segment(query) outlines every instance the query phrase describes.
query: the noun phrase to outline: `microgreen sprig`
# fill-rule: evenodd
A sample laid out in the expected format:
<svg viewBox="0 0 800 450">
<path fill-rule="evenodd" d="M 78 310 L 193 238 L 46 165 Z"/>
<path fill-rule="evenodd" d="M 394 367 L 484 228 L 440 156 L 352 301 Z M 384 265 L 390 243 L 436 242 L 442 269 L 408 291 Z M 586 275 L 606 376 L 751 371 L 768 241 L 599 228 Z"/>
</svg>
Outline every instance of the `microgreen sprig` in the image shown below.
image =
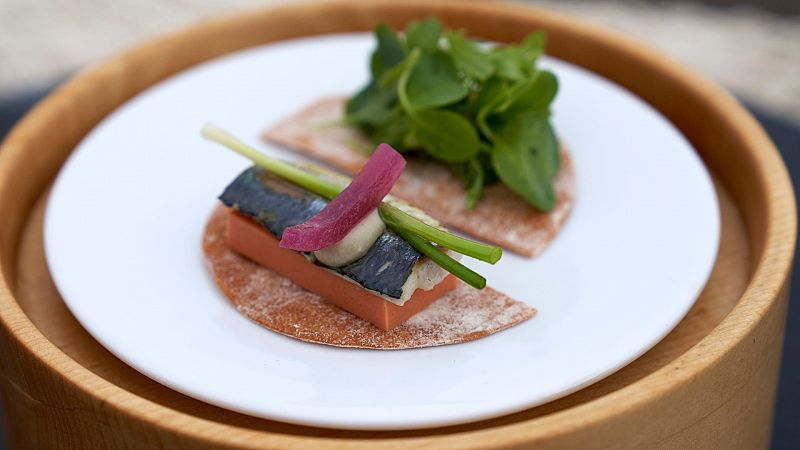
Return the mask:
<svg viewBox="0 0 800 450">
<path fill-rule="evenodd" d="M 410 22 L 404 33 L 397 33 L 382 23 L 376 29 L 376 47 L 370 60 L 371 80 L 351 97 L 346 106 L 346 122 L 361 131 L 376 144 L 386 142 L 401 152 L 421 152 L 448 165 L 462 180 L 467 191 L 466 206 L 472 209 L 483 194 L 484 186 L 499 181 L 540 211 L 551 211 L 555 206 L 554 179 L 560 168 L 560 147 L 550 120 L 550 106 L 559 87 L 554 74 L 535 66 L 546 44 L 543 32 L 533 33 L 517 44 L 490 46 L 468 39 L 462 30 L 445 30 L 436 18 Z"/>
</svg>

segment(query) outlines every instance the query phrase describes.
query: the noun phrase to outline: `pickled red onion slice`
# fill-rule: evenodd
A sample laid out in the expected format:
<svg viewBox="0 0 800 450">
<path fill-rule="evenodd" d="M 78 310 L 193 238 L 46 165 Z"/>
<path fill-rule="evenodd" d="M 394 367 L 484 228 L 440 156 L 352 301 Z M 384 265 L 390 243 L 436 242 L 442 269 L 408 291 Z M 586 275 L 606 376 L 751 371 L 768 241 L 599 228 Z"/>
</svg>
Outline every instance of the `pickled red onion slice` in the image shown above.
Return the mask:
<svg viewBox="0 0 800 450">
<path fill-rule="evenodd" d="M 352 181 L 341 193 L 330 201 L 319 213 L 302 223 L 285 229 L 280 242 L 281 247 L 307 252 L 316 251 L 330 246 L 340 241 L 373 210 L 378 207 L 383 199 L 389 192 L 405 168 L 406 162 L 402 156 L 388 144 L 380 144 L 371 157 Z"/>
</svg>

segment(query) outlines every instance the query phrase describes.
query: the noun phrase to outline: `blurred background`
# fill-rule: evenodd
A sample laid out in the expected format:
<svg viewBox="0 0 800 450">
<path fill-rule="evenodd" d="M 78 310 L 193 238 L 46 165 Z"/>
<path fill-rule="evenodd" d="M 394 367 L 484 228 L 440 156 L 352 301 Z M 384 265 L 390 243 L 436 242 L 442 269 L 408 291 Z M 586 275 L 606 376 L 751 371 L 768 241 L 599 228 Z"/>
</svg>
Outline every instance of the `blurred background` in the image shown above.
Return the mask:
<svg viewBox="0 0 800 450">
<path fill-rule="evenodd" d="M 800 173 L 800 0 L 690 0 L 678 1 L 656 0 L 540 0 L 520 2 L 558 10 L 629 34 L 672 56 L 724 85 L 754 112 L 780 148 L 796 182 Z M 286 2 L 286 0 L 116 0 L 0 0 L 0 138 L 25 111 L 59 82 L 85 67 L 150 37 L 173 30 L 219 13 Z M 774 449 L 800 449 L 800 332 L 800 299 L 793 298 L 790 309 L 773 441 Z"/>
<path fill-rule="evenodd" d="M 710 0 L 703 3 L 696 1 L 613 1 L 542 0 L 525 2 L 559 10 L 628 33 L 662 50 L 722 83 L 747 103 L 800 124 L 800 0 Z M 125 0 L 109 1 L 87 0 L 0 0 L 0 100 L 15 99 L 26 91 L 45 88 L 86 66 L 148 37 L 169 31 L 221 12 L 284 2 L 288 0 Z"/>
</svg>

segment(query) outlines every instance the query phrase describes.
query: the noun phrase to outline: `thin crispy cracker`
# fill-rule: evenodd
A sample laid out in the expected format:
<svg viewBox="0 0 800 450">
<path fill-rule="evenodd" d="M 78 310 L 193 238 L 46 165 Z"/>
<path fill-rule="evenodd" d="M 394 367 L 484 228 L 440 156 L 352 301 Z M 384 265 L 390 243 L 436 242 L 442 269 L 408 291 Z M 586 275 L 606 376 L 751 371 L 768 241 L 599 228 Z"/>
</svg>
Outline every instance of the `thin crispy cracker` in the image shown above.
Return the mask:
<svg viewBox="0 0 800 450">
<path fill-rule="evenodd" d="M 225 238 L 226 210 L 220 207 L 211 215 L 204 234 L 203 247 L 207 266 L 214 280 L 223 293 L 241 313 L 271 330 L 303 341 L 342 347 L 378 349 L 408 349 L 461 343 L 477 339 L 508 328 L 534 316 L 536 310 L 491 288 L 476 290 L 462 283 L 458 287 L 406 322 L 387 332 L 326 301 L 289 280 L 239 255 L 227 247 Z"/>
<path fill-rule="evenodd" d="M 494 243 L 521 255 L 531 257 L 538 255 L 546 248 L 566 221 L 572 209 L 575 189 L 575 174 L 570 156 L 563 148 L 561 169 L 555 180 L 556 206 L 550 213 L 539 212 L 502 184 L 496 183 L 486 188 L 484 198 L 478 202 L 474 210 L 465 208 L 466 192 L 461 181 L 444 165 L 435 162 L 410 159 L 404 173 L 391 193 L 420 207 L 427 213 L 452 227 L 488 242 Z M 357 148 L 370 146 L 366 138 L 353 128 L 343 125 L 343 97 L 323 99 L 309 106 L 264 132 L 263 138 L 326 162 L 351 174 L 357 173 L 368 157 Z"/>
</svg>

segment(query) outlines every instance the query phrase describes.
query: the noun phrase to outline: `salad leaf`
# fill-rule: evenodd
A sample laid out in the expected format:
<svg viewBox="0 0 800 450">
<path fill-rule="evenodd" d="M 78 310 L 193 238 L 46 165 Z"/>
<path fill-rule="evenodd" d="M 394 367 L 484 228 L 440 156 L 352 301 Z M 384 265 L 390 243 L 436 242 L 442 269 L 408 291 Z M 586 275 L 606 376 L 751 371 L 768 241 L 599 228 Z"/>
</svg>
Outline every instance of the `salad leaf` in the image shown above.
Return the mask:
<svg viewBox="0 0 800 450">
<path fill-rule="evenodd" d="M 397 101 L 397 94 L 394 90 L 381 89 L 373 80 L 354 96 L 350 98 L 346 105 L 346 119 L 351 123 L 357 123 L 367 125 L 377 125 L 387 121 L 393 113 L 394 105 Z"/>
<path fill-rule="evenodd" d="M 546 35 L 542 32 L 535 32 L 530 35 L 524 40 L 519 48 L 521 53 L 521 56 L 528 65 L 533 65 L 538 57 L 544 52 L 546 41 Z"/>
<path fill-rule="evenodd" d="M 464 162 L 472 158 L 477 154 L 479 146 L 478 135 L 474 128 L 463 116 L 448 110 L 425 110 L 417 113 L 412 117 L 414 134 L 427 153 L 435 158 L 445 162 L 454 163 Z"/>
<path fill-rule="evenodd" d="M 532 111 L 524 111 L 498 125 L 494 133 L 496 137 L 495 145 L 491 155 L 493 167 L 500 179 L 512 190 L 542 211 L 550 211 L 555 205 L 555 193 L 552 181 L 559 164 L 558 143 L 546 115 Z"/>
<path fill-rule="evenodd" d="M 378 127 L 377 126 L 370 139 L 375 146 L 381 143 L 389 143 L 397 150 L 402 153 L 407 149 L 415 146 L 410 141 L 408 146 L 406 142 L 411 140 L 411 119 L 403 113 L 401 108 L 397 107 L 383 126 Z"/>
<path fill-rule="evenodd" d="M 459 30 L 448 32 L 446 37 L 450 46 L 450 52 L 456 65 L 461 70 L 468 76 L 476 79 L 480 81 L 485 81 L 493 74 L 495 67 L 489 54 L 481 50 L 477 44 L 466 39 L 464 32 Z"/>
<path fill-rule="evenodd" d="M 381 24 L 376 27 L 375 32 L 378 46 L 372 55 L 370 66 L 373 79 L 377 79 L 388 70 L 400 63 L 405 59 L 405 52 L 402 44 L 396 33 L 385 24 Z"/>
<path fill-rule="evenodd" d="M 475 100 L 474 107 L 477 112 L 475 120 L 478 127 L 487 139 L 493 140 L 493 134 L 486 121 L 490 114 L 492 114 L 498 106 L 507 100 L 510 94 L 508 83 L 504 80 L 498 77 L 493 77 L 485 83 Z"/>
<path fill-rule="evenodd" d="M 440 50 L 429 54 L 423 54 L 411 71 L 407 86 L 407 94 L 412 105 L 418 109 L 434 108 L 454 103 L 465 97 L 468 93 L 468 89 L 457 77 L 456 69 L 449 56 Z"/>
<path fill-rule="evenodd" d="M 467 207 L 472 208 L 482 198 L 484 187 L 500 181 L 536 208 L 546 211 L 553 208 L 555 201 L 554 179 L 560 167 L 559 144 L 550 120 L 550 107 L 558 91 L 558 80 L 552 72 L 537 67 L 537 62 L 544 50 L 545 36 L 540 32 L 531 34 L 519 43 L 493 47 L 468 39 L 463 30 L 443 30 L 439 20 L 429 18 L 410 23 L 404 33 L 396 33 L 384 24 L 375 28 L 377 45 L 370 62 L 372 79 L 347 102 L 346 121 L 362 130 L 375 144 L 386 142 L 402 152 L 418 152 L 448 164 L 464 183 Z"/>
<path fill-rule="evenodd" d="M 421 21 L 414 21 L 409 24 L 405 32 L 406 46 L 411 49 L 416 48 L 420 48 L 426 52 L 432 52 L 438 48 L 438 42 L 441 34 L 442 28 L 441 22 L 433 18 L 427 18 Z"/>
<path fill-rule="evenodd" d="M 534 64 L 543 51 L 545 42 L 544 34 L 540 32 L 529 35 L 519 46 L 508 46 L 498 47 L 492 50 L 490 54 L 495 65 L 498 75 L 503 78 L 514 81 L 521 80 L 531 75 L 534 69 Z"/>
<path fill-rule="evenodd" d="M 508 93 L 504 102 L 496 107 L 493 112 L 501 113 L 505 112 L 513 114 L 517 112 L 525 110 L 546 111 L 557 93 L 558 87 L 558 82 L 556 77 L 550 71 L 539 71 L 532 77 L 518 82 L 512 86 Z"/>
</svg>

